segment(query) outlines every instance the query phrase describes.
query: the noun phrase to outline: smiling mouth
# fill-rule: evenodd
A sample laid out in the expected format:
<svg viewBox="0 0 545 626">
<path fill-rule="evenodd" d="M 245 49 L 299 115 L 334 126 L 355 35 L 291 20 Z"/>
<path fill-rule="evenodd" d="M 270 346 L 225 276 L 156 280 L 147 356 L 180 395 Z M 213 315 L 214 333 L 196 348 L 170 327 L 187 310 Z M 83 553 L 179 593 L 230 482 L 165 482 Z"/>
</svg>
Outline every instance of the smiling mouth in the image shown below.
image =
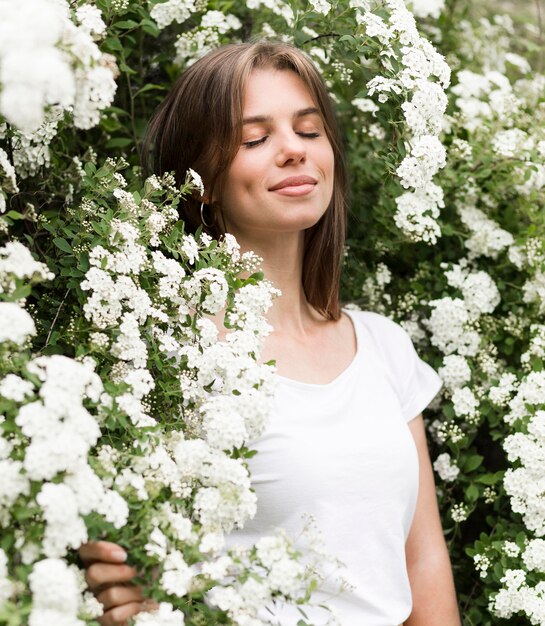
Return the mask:
<svg viewBox="0 0 545 626">
<path fill-rule="evenodd" d="M 285 186 L 275 190 L 272 190 L 272 192 L 282 195 L 287 196 L 301 196 L 306 195 L 312 192 L 316 186 L 316 183 L 302 183 L 304 184 L 291 185 Z"/>
</svg>

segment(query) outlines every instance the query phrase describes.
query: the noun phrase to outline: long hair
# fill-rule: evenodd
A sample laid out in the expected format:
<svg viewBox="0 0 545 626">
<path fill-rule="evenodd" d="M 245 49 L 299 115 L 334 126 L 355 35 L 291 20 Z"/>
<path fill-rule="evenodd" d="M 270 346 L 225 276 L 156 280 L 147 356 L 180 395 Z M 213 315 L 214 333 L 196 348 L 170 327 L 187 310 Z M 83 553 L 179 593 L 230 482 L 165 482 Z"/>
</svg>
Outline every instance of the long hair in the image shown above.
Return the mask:
<svg viewBox="0 0 545 626">
<path fill-rule="evenodd" d="M 334 181 L 331 202 L 321 219 L 305 231 L 302 281 L 305 294 L 310 304 L 328 319 L 340 319 L 339 287 L 345 240 L 348 188 L 346 162 L 334 109 L 323 80 L 313 63 L 303 52 L 287 43 L 260 41 L 225 45 L 207 54 L 192 65 L 181 75 L 151 119 L 143 145 L 143 160 L 145 172 L 161 175 L 169 171 L 174 172 L 178 186 L 184 183 L 188 168 L 196 170 L 203 178 L 208 198 L 221 197 L 226 173 L 239 149 L 242 136 L 242 124 L 245 84 L 253 69 L 268 68 L 293 71 L 303 80 L 322 116 L 326 134 L 332 147 L 334 156 Z M 201 223 L 200 202 L 197 198 L 187 198 L 182 207 L 183 217 L 189 230 L 194 232 L 201 225 L 211 237 L 218 238 L 225 234 L 221 221 L 216 219 L 210 228 Z"/>
</svg>

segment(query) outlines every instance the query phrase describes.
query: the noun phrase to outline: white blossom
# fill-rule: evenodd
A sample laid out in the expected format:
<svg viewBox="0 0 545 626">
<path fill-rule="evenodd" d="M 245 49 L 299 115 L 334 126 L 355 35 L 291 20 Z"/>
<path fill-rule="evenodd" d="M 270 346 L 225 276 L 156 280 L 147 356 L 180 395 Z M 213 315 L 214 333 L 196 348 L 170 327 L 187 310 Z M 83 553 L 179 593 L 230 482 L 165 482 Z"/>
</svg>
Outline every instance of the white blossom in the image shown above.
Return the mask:
<svg viewBox="0 0 545 626">
<path fill-rule="evenodd" d="M 34 389 L 34 385 L 30 382 L 25 380 L 14 374 L 8 374 L 2 379 L 0 379 L 0 396 L 10 400 L 21 402 L 27 397 L 33 393 Z"/>
<path fill-rule="evenodd" d="M 44 120 L 44 113 L 49 106 L 54 105 L 73 112 L 75 126 L 87 129 L 98 122 L 100 111 L 111 104 L 116 88 L 112 68 L 100 65 L 104 58 L 91 36 L 103 34 L 104 26 L 95 6 L 87 5 L 78 8 L 76 15 L 82 25 L 76 26 L 71 20 L 69 7 L 66 1 L 30 0 L 20 3 L 3 0 L 0 6 L 2 18 L 0 53 L 0 113 L 26 135 L 35 132 Z"/>
<path fill-rule="evenodd" d="M 7 342 L 11 342 L 20 345 L 24 344 L 26 340 L 36 332 L 34 321 L 28 312 L 15 303 L 9 302 L 0 302 L 0 343 Z"/>
<path fill-rule="evenodd" d="M 434 470 L 438 473 L 442 480 L 446 482 L 450 482 L 455 480 L 460 473 L 460 469 L 452 461 L 448 453 L 443 453 L 439 455 L 433 465 Z"/>
<path fill-rule="evenodd" d="M 135 626 L 183 626 L 185 622 L 184 619 L 184 614 L 179 610 L 173 608 L 171 604 L 163 602 L 161 602 L 158 609 L 151 611 L 146 611 L 138 613 L 134 618 L 134 622 Z"/>
<path fill-rule="evenodd" d="M 444 357 L 442 367 L 437 371 L 444 382 L 446 387 L 451 391 L 464 385 L 471 380 L 471 369 L 466 358 L 460 355 L 452 354 Z"/>
<path fill-rule="evenodd" d="M 409 8 L 413 12 L 415 16 L 422 18 L 431 17 L 435 19 L 439 18 L 445 6 L 445 0 L 408 0 L 407 4 Z"/>
</svg>

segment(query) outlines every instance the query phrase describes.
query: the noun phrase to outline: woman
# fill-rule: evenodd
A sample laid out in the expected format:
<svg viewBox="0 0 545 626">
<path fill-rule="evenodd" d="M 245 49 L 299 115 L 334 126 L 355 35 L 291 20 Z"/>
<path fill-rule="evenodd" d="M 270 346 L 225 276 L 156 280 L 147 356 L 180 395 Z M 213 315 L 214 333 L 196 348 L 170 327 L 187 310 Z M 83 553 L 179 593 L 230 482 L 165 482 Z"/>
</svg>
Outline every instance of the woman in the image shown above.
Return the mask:
<svg viewBox="0 0 545 626">
<path fill-rule="evenodd" d="M 235 235 L 243 250 L 253 250 L 262 257 L 265 274 L 282 292 L 267 316 L 275 331 L 267 338 L 262 360 L 276 359 L 278 386 L 268 431 L 254 446 L 260 451 L 250 464 L 258 499 L 258 514 L 236 538 L 247 543 L 278 526 L 297 533 L 303 513 L 313 514 L 331 552 L 347 565 L 345 575 L 353 589 L 330 600 L 347 626 L 460 626 L 451 569 L 441 527 L 421 412 L 438 392 L 442 383 L 436 373 L 419 359 L 405 330 L 385 317 L 369 312 L 341 311 L 338 292 L 344 239 L 346 206 L 346 174 L 340 139 L 328 93 L 312 62 L 301 52 L 283 43 L 256 42 L 222 47 L 198 61 L 183 74 L 154 117 L 148 133 L 156 172 L 175 171 L 181 184 L 190 166 L 203 176 L 205 191 L 202 198 L 189 200 L 184 218 L 191 229 L 202 225 L 215 238 L 227 232 Z M 145 606 L 141 589 L 127 584 L 136 573 L 123 562 L 127 555 L 114 544 L 96 541 L 80 551 L 88 566 L 87 581 L 105 607 L 102 625 L 122 624 Z M 298 622 L 288 611 L 278 617 L 282 625 Z"/>
</svg>

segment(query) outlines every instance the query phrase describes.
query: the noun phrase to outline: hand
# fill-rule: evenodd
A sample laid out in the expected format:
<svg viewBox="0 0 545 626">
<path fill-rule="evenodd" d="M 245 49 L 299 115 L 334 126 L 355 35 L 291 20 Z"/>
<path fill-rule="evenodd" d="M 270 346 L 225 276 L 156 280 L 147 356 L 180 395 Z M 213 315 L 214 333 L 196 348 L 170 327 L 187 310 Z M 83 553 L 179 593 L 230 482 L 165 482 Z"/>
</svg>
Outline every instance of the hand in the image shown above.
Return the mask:
<svg viewBox="0 0 545 626">
<path fill-rule="evenodd" d="M 89 588 L 104 607 L 104 613 L 98 620 L 102 626 L 127 626 L 129 618 L 144 610 L 154 609 L 154 604 L 146 601 L 142 593 L 142 589 L 130 582 L 137 574 L 136 569 L 125 564 L 128 555 L 119 545 L 109 542 L 101 541 L 87 543 L 78 550 L 86 570 L 86 580 Z"/>
</svg>

